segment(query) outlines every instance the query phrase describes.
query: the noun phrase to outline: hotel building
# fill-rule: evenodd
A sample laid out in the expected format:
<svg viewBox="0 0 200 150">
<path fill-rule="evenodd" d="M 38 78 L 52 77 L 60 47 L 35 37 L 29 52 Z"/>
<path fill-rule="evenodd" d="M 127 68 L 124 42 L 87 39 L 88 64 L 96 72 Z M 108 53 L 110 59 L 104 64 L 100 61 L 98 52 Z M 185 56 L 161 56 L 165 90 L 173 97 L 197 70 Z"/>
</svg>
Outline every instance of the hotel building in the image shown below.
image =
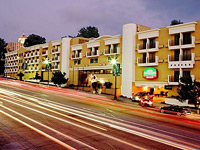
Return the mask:
<svg viewBox="0 0 200 150">
<path fill-rule="evenodd" d="M 49 59 L 51 63 L 51 71 L 50 78 L 52 77 L 52 73 L 58 71 L 65 72 L 68 79 L 69 77 L 68 86 L 73 85 L 85 90 L 92 90 L 86 86 L 90 86 L 93 79 L 97 79 L 103 83 L 108 82 L 112 83 L 111 89 L 102 88 L 104 93 L 113 94 L 115 79 L 112 73 L 112 65 L 110 61 L 113 58 L 117 59 L 117 63 L 120 64 L 120 76 L 117 76 L 117 83 L 118 95 L 122 95 L 127 97 L 131 97 L 133 92 L 134 93 L 145 91 L 151 92 L 155 94 L 163 94 L 167 92 L 169 96 L 177 94 L 176 90 L 180 77 L 187 77 L 191 76 L 193 80 L 200 81 L 200 76 L 198 73 L 200 61 L 200 21 L 197 21 L 188 23 L 154 29 L 145 26 L 134 24 L 124 24 L 122 35 L 112 36 L 102 36 L 95 39 L 79 38 L 63 38 L 62 40 L 54 41 L 50 41 L 49 43 L 37 45 L 26 48 L 22 47 L 14 52 L 7 52 L 6 57 L 5 72 L 7 76 L 18 78 L 17 74 L 23 71 L 24 75 L 23 79 L 27 79 L 34 78 L 37 72 L 43 80 L 47 80 L 47 72 L 43 63 L 44 59 Z"/>
</svg>

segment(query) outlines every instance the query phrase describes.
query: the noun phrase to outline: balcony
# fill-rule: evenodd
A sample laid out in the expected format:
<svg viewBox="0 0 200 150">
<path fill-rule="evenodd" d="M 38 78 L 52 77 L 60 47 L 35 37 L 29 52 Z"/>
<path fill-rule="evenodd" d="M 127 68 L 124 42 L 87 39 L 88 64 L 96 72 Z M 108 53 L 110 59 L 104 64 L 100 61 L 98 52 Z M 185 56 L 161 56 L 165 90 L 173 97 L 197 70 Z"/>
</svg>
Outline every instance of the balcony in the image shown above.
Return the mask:
<svg viewBox="0 0 200 150">
<path fill-rule="evenodd" d="M 60 61 L 60 57 L 58 56 L 53 58 L 52 57 L 52 62 L 59 62 Z"/>
<path fill-rule="evenodd" d="M 37 59 L 36 61 L 35 59 L 35 64 L 39 64 L 39 59 Z"/>
<path fill-rule="evenodd" d="M 117 49 L 107 49 L 109 50 L 105 49 L 104 50 L 104 55 L 116 55 L 120 54 L 120 48 L 118 46 Z"/>
<path fill-rule="evenodd" d="M 31 57 L 35 57 L 35 53 L 31 53 L 30 56 Z"/>
<path fill-rule="evenodd" d="M 188 61 L 188 59 L 182 59 L 184 58 L 183 55 L 179 55 L 179 59 L 177 60 L 175 60 L 173 55 L 168 55 L 168 68 L 176 69 L 177 68 L 193 68 L 195 63 L 195 53 L 192 53 L 191 57 Z"/>
<path fill-rule="evenodd" d="M 56 48 L 52 49 L 51 53 L 54 54 L 60 53 L 60 48 Z"/>
<path fill-rule="evenodd" d="M 91 51 L 86 53 L 86 57 L 98 57 L 99 55 L 99 50 L 95 50 L 97 51 Z"/>
<path fill-rule="evenodd" d="M 48 55 L 48 51 L 47 50 L 42 52 L 42 56 L 47 56 Z"/>
<path fill-rule="evenodd" d="M 51 69 L 54 70 L 60 70 L 60 65 L 56 65 Z"/>
<path fill-rule="evenodd" d="M 39 51 L 38 51 L 34 53 L 36 57 L 39 56 Z"/>
<path fill-rule="evenodd" d="M 155 41 L 157 42 L 154 44 L 146 43 L 145 47 L 143 44 L 138 44 L 137 47 L 138 53 L 154 52 L 157 52 L 159 49 L 159 42 Z"/>
<path fill-rule="evenodd" d="M 168 84 L 171 85 L 178 85 L 179 84 L 179 80 L 181 77 L 179 74 L 179 78 L 174 78 L 174 76 L 168 75 Z M 196 80 L 195 79 L 195 75 L 191 75 L 192 81 Z"/>
<path fill-rule="evenodd" d="M 158 56 L 155 56 L 155 60 L 151 61 L 153 60 L 149 60 L 149 59 L 147 56 L 145 60 L 144 60 L 139 57 L 137 59 L 137 65 L 140 66 L 158 66 L 158 62 L 159 58 Z"/>
<path fill-rule="evenodd" d="M 32 60 L 28 62 L 31 64 L 35 64 L 35 60 Z"/>
<path fill-rule="evenodd" d="M 168 40 L 168 47 L 170 50 L 184 48 L 194 48 L 195 46 L 195 38 L 193 35 L 190 40 L 185 40 L 181 38 L 179 38 L 179 41 L 172 40 Z"/>
<path fill-rule="evenodd" d="M 82 53 L 78 53 L 76 54 L 72 54 L 71 57 L 72 60 L 79 59 L 83 58 L 82 57 Z"/>
<path fill-rule="evenodd" d="M 168 75 L 168 84 L 171 85 L 178 85 L 179 83 L 180 76 L 179 75 L 179 79 L 175 79 L 174 76 Z"/>
</svg>

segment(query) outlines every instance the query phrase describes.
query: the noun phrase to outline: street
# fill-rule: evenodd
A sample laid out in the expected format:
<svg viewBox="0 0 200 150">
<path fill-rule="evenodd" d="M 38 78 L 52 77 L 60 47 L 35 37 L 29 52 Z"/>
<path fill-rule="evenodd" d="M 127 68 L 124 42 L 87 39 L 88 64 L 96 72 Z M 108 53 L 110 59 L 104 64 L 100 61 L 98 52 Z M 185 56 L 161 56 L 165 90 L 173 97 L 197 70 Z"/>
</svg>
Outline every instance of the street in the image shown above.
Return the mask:
<svg viewBox="0 0 200 150">
<path fill-rule="evenodd" d="M 19 149 L 20 150 L 26 149 L 33 150 L 39 149 L 46 150 L 79 149 L 122 150 L 120 149 L 129 150 L 135 149 L 146 150 L 155 150 L 196 149 L 200 149 L 200 118 L 192 118 L 192 116 L 179 116 L 159 113 L 158 109 L 144 108 L 135 103 L 128 103 L 113 100 L 110 96 L 97 95 L 74 90 L 48 86 L 9 80 L 0 80 L 0 149 L 13 150 Z"/>
</svg>

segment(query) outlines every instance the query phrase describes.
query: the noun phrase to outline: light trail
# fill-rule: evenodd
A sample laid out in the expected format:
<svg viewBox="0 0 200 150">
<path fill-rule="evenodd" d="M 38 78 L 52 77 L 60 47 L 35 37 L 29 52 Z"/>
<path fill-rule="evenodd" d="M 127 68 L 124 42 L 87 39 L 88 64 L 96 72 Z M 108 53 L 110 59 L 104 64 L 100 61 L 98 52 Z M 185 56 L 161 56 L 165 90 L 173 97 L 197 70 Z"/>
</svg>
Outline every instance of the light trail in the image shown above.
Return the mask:
<svg viewBox="0 0 200 150">
<path fill-rule="evenodd" d="M 1 113 L 14 120 L 22 124 L 36 132 L 42 135 L 51 140 L 67 149 L 72 150 L 76 150 L 76 149 L 72 147 L 57 139 L 38 129 L 28 124 L 13 116 L 1 110 L 0 111 Z"/>
<path fill-rule="evenodd" d="M 120 139 L 106 134 L 92 129 L 76 124 L 73 123 L 57 117 L 51 115 L 40 111 L 38 110 L 27 107 L 20 104 L 18 104 L 14 102 L 1 98 L 0 99 L 9 103 L 11 103 L 22 107 L 36 112 L 47 116 L 58 120 L 64 122 L 75 126 L 86 130 L 92 132 L 103 136 L 111 139 L 124 144 L 129 146 L 135 148 L 142 150 L 146 150 L 146 149 L 136 145 L 130 143 L 123 140 L 120 140 Z"/>
<path fill-rule="evenodd" d="M 111 127 L 110 125 L 105 123 L 106 122 L 99 121 L 100 120 L 103 120 L 109 122 L 129 128 L 136 130 L 138 130 L 152 135 L 160 137 L 177 142 L 187 145 L 194 146 L 192 147 L 197 147 L 197 145 L 191 144 L 190 143 L 181 141 L 176 139 L 172 137 L 161 134 L 156 133 L 151 131 L 145 130 L 147 129 L 143 129 L 136 127 L 135 127 L 121 123 L 115 121 L 111 121 L 109 118 L 109 120 L 101 117 L 97 117 L 93 115 L 87 114 L 83 112 L 77 111 L 74 109 L 67 108 L 68 110 L 66 111 L 66 107 L 63 107 L 58 104 L 53 104 L 56 102 L 52 102 L 45 100 L 43 100 L 41 104 L 41 102 L 38 102 L 42 105 L 53 108 L 53 109 L 57 109 L 57 110 L 69 113 L 75 115 L 76 115 L 83 118 L 97 122 L 102 124 L 107 125 Z M 151 127 L 151 129 L 153 129 L 170 134 L 185 138 L 190 139 L 192 138 L 190 138 L 176 134 L 161 130 L 156 129 Z M 89 118 L 90 117 L 97 118 L 95 119 Z M 130 122 L 133 124 L 139 125 L 138 124 Z M 194 140 L 199 142 L 199 140 L 193 139 Z M 48 104 L 47 106 L 44 102 L 48 103 Z M 53 105 L 55 107 L 49 106 L 49 105 Z M 76 112 L 76 113 L 69 112 L 71 111 Z M 59 109 L 58 107 L 62 108 L 63 109 Z M 35 99 L 30 99 L 33 100 L 35 101 Z M 79 114 L 83 114 L 84 115 L 79 115 Z M 123 121 L 125 120 L 121 120 L 119 121 Z M 65 109 L 65 111 L 62 110 Z M 85 116 L 90 116 L 88 117 Z M 95 120 L 98 119 L 100 119 L 98 120 Z M 68 111 L 69 109 L 70 111 Z M 198 148 L 200 148 L 199 146 Z"/>
<path fill-rule="evenodd" d="M 9 108 L 4 106 L 0 106 L 8 110 L 9 111 L 10 111 L 20 116 L 24 117 L 24 118 L 33 122 L 39 125 L 52 131 L 62 136 L 75 142 L 78 144 L 80 144 L 87 147 L 92 149 L 95 150 L 97 150 L 93 147 L 91 147 L 91 146 L 84 143 L 71 137 L 64 134 L 50 127 L 48 127 L 48 126 L 41 123 L 35 120 L 31 119 L 31 118 L 24 115 Z"/>
<path fill-rule="evenodd" d="M 70 113 L 111 127 L 123 131 L 134 134 L 151 140 L 158 141 L 161 143 L 180 148 L 183 148 L 186 147 L 188 150 L 190 147 L 184 145 L 188 145 L 200 149 L 200 146 L 178 140 L 170 136 L 165 135 L 144 129 L 142 129 L 137 127 L 135 127 L 108 119 L 88 114 L 82 112 L 78 112 L 76 110 L 70 110 L 70 111 L 66 110 L 66 107 L 56 106 L 53 104 L 44 105 L 48 107 L 56 109 L 63 112 Z M 144 132 L 155 136 L 160 137 L 160 138 L 153 137 L 148 135 L 149 135 L 143 134 Z M 181 144 L 177 144 L 173 142 L 181 143 Z M 107 122 L 110 122 L 113 123 L 113 124 L 107 123 Z M 107 122 L 100 121 L 101 120 L 107 121 Z M 96 118 L 100 120 L 93 119 L 93 118 Z M 54 105 L 54 107 L 48 105 Z M 84 114 L 84 116 L 79 114 Z M 121 125 L 122 127 L 118 126 L 118 125 Z M 59 107 L 63 109 L 59 109 Z M 90 116 L 90 117 L 86 117 L 86 116 Z M 133 130 L 137 130 L 137 131 L 133 131 Z M 163 138 L 163 140 L 161 139 L 160 138 Z M 73 111 L 73 112 L 70 112 L 70 111 Z M 76 112 L 76 113 L 73 113 L 73 112 Z M 90 118 L 90 117 L 93 117 L 93 118 Z M 130 129 L 133 129 L 133 130 L 130 130 Z M 137 132 L 137 131 L 140 131 L 140 132 Z M 143 133 L 140 133 L 140 132 L 143 132 Z M 69 109 L 68 107 L 67 109 Z M 113 124 L 115 124 L 114 126 Z M 166 139 L 165 141 L 164 139 Z M 173 141 L 172 143 L 171 141 Z M 182 144 L 184 144 L 183 146 Z M 166 141 L 167 140 L 167 142 Z"/>
<path fill-rule="evenodd" d="M 70 120 L 74 120 L 81 123 L 85 124 L 89 126 L 91 126 L 95 128 L 99 128 L 98 129 L 106 131 L 106 129 L 102 127 L 95 125 L 79 119 L 74 118 L 70 116 L 68 116 L 64 114 L 57 112 L 53 110 L 51 110 L 47 108 L 41 106 L 28 102 L 24 100 L 22 100 L 18 98 L 13 97 L 9 96 L 14 99 L 16 99 L 14 100 L 20 102 L 30 105 L 43 109 L 54 113 L 64 117 L 67 118 L 72 119 Z M 7 97 L 2 95 L 2 97 L 6 98 Z"/>
<path fill-rule="evenodd" d="M 172 139 L 176 142 L 182 143 L 188 145 L 195 147 L 198 145 L 194 145 L 186 142 L 183 142 L 179 140 L 177 140 L 171 137 L 165 135 L 159 134 L 156 135 L 164 138 L 165 138 L 169 140 Z M 66 112 L 69 113 L 82 117 L 86 119 L 87 119 L 97 122 L 107 125 L 109 124 L 106 124 L 103 122 L 90 118 L 83 116 L 78 115 L 77 113 L 82 113 L 80 112 L 76 112 L 76 114 L 74 113 L 72 113 L 68 111 Z M 128 125 L 125 125 L 121 123 L 110 121 L 110 122 L 120 125 L 134 129 L 140 130 L 142 130 L 138 128 L 134 128 Z M 144 129 L 142 129 L 144 133 L 144 131 L 147 133 L 154 134 L 156 134 L 152 132 Z M 46 105 L 45 104 L 40 102 L 40 104 L 48 107 L 50 106 Z M 54 108 L 59 106 L 57 106 L 55 106 L 51 108 L 56 109 Z M 125 132 L 127 130 L 122 128 Z M 161 130 L 159 131 L 165 132 L 167 131 L 163 131 Z M 173 134 L 175 135 L 179 136 L 177 134 Z M 183 136 L 181 136 L 185 138 L 187 137 Z M 97 118 L 100 119 L 102 120 L 102 118 Z M 44 101 L 48 103 L 46 100 Z M 108 125 L 111 127 L 113 126 Z M 62 111 L 61 108 L 60 111 Z M 120 130 L 121 127 L 119 127 Z M 169 132 L 168 132 L 168 133 L 172 134 Z M 108 121 L 110 120 L 105 120 Z M 53 105 L 55 105 L 54 103 Z M 86 115 L 85 113 L 84 115 Z M 200 148 L 199 146 L 198 148 Z"/>
</svg>

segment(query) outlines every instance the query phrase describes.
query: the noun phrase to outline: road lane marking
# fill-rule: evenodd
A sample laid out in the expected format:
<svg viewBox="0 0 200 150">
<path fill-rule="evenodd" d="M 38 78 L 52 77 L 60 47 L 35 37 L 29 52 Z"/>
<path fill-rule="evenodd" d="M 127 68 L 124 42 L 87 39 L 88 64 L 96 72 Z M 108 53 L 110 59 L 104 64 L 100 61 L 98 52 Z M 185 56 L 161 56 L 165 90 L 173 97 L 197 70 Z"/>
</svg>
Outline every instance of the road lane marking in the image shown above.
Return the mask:
<svg viewBox="0 0 200 150">
<path fill-rule="evenodd" d="M 17 105 L 30 110 L 34 111 L 47 116 L 50 117 L 51 117 L 60 121 L 73 125 L 86 130 L 92 132 L 103 136 L 111 139 L 124 144 L 128 145 L 128 146 L 142 150 L 146 150 L 145 148 L 141 147 L 125 141 L 115 137 L 109 135 L 95 130 L 91 129 L 90 128 L 79 125 L 65 120 L 51 115 L 38 110 L 27 107 L 11 101 L 1 98 L 0 99 L 3 99 L 1 100 L 6 101 L 13 104 Z"/>
<path fill-rule="evenodd" d="M 11 118 L 16 121 L 22 124 L 36 132 L 42 135 L 51 140 L 67 149 L 72 150 L 76 150 L 76 149 L 72 147 L 69 145 L 68 145 L 61 141 L 55 138 L 40 130 L 28 124 L 13 116 L 1 110 L 0 111 L 0 112 L 10 118 Z"/>
</svg>

